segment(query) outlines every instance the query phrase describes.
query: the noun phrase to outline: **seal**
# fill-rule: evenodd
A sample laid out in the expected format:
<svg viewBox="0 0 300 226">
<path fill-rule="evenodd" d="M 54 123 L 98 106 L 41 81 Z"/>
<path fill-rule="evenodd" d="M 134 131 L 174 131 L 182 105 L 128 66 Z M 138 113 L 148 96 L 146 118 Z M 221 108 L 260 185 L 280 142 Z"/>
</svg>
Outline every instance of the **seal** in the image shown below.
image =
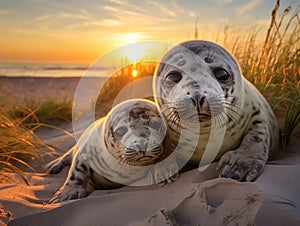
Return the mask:
<svg viewBox="0 0 300 226">
<path fill-rule="evenodd" d="M 163 155 L 163 141 L 166 131 L 166 126 L 159 113 L 157 107 L 154 102 L 142 99 L 131 99 L 119 104 L 110 111 L 107 116 L 96 121 L 85 130 L 75 146 L 59 158 L 49 163 L 48 168 L 50 174 L 54 174 L 59 173 L 66 165 L 71 165 L 66 181 L 49 202 L 60 202 L 67 200 L 80 198 L 88 196 L 94 189 L 107 189 L 116 188 L 133 182 L 146 176 L 150 172 L 150 177 L 156 176 L 158 183 L 162 173 L 169 173 L 158 168 L 151 171 L 149 166 L 154 166 L 156 162 L 159 162 Z"/>
<path fill-rule="evenodd" d="M 226 177 L 241 181 L 251 181 L 261 174 L 268 159 L 279 146 L 279 129 L 275 116 L 268 103 L 255 87 L 242 76 L 240 68 L 234 57 L 226 50 L 215 43 L 199 40 L 194 40 L 181 43 L 166 53 L 156 71 L 153 82 L 155 100 L 167 124 L 168 138 L 164 145 L 173 150 L 177 149 L 177 162 L 183 162 L 193 166 L 214 161 L 219 161 L 217 167 L 220 177 Z"/>
</svg>

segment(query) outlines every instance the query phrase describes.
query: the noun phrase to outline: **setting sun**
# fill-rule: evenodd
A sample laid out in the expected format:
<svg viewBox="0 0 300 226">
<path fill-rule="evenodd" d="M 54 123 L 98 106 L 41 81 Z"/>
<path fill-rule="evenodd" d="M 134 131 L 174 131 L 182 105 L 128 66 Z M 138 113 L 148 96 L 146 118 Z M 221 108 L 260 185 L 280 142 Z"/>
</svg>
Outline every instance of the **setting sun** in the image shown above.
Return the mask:
<svg viewBox="0 0 300 226">
<path fill-rule="evenodd" d="M 132 69 L 132 75 L 133 77 L 137 77 L 138 73 L 138 71 L 134 69 L 133 71 Z"/>
<path fill-rule="evenodd" d="M 132 43 L 137 42 L 145 38 L 146 37 L 142 35 L 137 33 L 128 33 L 130 34 L 125 34 L 122 39 L 124 39 L 122 40 L 126 42 L 124 43 Z"/>
<path fill-rule="evenodd" d="M 142 58 L 145 54 L 145 46 L 141 43 L 132 43 L 134 44 L 129 44 L 126 46 L 125 47 L 126 56 L 130 61 L 134 63 L 142 59 Z"/>
</svg>

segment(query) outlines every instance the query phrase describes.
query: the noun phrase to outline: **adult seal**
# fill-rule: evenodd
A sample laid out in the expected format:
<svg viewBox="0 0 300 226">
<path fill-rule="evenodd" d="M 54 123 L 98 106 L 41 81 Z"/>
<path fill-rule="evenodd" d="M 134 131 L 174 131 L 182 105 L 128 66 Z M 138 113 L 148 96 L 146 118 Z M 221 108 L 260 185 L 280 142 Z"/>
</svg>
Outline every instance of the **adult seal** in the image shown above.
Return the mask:
<svg viewBox="0 0 300 226">
<path fill-rule="evenodd" d="M 67 200 L 80 198 L 88 196 L 94 189 L 110 189 L 130 184 L 144 177 L 155 177 L 152 182 L 163 182 L 159 179 L 169 177 L 162 174 L 169 173 L 167 170 L 163 171 L 159 167 L 153 168 L 157 162 L 161 161 L 163 157 L 163 141 L 166 131 L 166 126 L 159 113 L 155 103 L 147 100 L 139 99 L 132 99 L 121 103 L 112 109 L 107 116 L 96 121 L 87 129 L 83 133 L 75 146 L 62 156 L 48 164 L 48 169 L 50 174 L 59 173 L 66 165 L 71 165 L 68 176 L 63 185 L 56 193 L 50 202 L 61 202 Z"/>
<path fill-rule="evenodd" d="M 176 150 L 177 154 L 176 161 L 198 166 L 200 162 L 209 163 L 213 161 L 218 161 L 219 176 L 235 179 L 239 181 L 251 181 L 261 174 L 268 159 L 278 147 L 279 141 L 279 128 L 273 112 L 267 102 L 257 89 L 246 80 L 242 75 L 238 64 L 234 57 L 222 47 L 214 43 L 200 40 L 193 40 L 177 45 L 164 56 L 154 76 L 153 86 L 155 99 L 168 127 L 168 135 L 164 145 L 171 149 Z"/>
</svg>

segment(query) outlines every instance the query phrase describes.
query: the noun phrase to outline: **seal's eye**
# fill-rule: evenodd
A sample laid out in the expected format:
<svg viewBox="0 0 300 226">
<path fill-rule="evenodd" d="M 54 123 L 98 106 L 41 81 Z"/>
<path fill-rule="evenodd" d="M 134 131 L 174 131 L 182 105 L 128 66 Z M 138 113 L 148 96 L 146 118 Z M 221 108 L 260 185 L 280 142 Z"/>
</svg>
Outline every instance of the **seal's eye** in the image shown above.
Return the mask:
<svg viewBox="0 0 300 226">
<path fill-rule="evenodd" d="M 168 74 L 167 75 L 165 78 L 166 83 L 169 85 L 174 85 L 181 81 L 182 77 L 182 74 L 180 72 L 176 71 L 173 71 Z"/>
<path fill-rule="evenodd" d="M 213 70 L 213 72 L 217 80 L 221 82 L 227 82 L 230 76 L 228 72 L 225 69 L 221 68 L 217 68 Z"/>
<path fill-rule="evenodd" d="M 150 117 L 148 114 L 143 114 L 141 115 L 142 119 L 148 120 Z"/>
<path fill-rule="evenodd" d="M 163 124 L 161 119 L 159 118 L 153 118 L 150 122 L 149 124 L 150 128 L 151 128 L 159 132 L 161 132 L 163 128 Z"/>
<path fill-rule="evenodd" d="M 114 132 L 115 137 L 117 138 L 121 138 L 126 134 L 128 130 L 127 127 L 123 126 L 119 128 Z"/>
</svg>

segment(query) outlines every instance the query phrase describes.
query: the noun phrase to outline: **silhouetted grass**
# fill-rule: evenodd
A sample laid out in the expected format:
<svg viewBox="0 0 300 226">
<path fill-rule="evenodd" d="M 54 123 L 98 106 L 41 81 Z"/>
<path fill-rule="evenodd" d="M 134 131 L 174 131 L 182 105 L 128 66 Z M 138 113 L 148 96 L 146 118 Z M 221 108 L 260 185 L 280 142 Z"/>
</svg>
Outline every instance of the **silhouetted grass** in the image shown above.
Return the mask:
<svg viewBox="0 0 300 226">
<path fill-rule="evenodd" d="M 52 99 L 40 100 L 37 98 L 30 97 L 25 97 L 23 103 L 18 103 L 12 107 L 9 111 L 10 116 L 15 119 L 22 118 L 27 118 L 24 122 L 28 126 L 33 126 L 40 123 L 47 124 L 53 124 L 57 125 L 62 122 L 72 122 L 72 105 L 73 103 L 71 99 L 65 99 L 67 98 L 61 100 L 57 99 Z"/>
<path fill-rule="evenodd" d="M 288 144 L 290 136 L 295 127 L 299 124 L 300 116 L 300 102 L 299 81 L 300 77 L 299 73 L 300 61 L 300 29 L 299 6 L 294 12 L 289 5 L 279 16 L 280 1 L 278 0 L 275 5 L 271 15 L 270 24 L 266 33 L 265 38 L 262 44 L 256 46 L 257 32 L 253 31 L 249 36 L 245 45 L 244 52 L 238 53 L 238 48 L 235 49 L 233 53 L 236 53 L 240 62 L 244 76 L 248 78 L 260 91 L 266 98 L 279 118 L 284 118 L 284 122 L 281 126 L 282 132 L 282 143 L 284 147 Z"/>
<path fill-rule="evenodd" d="M 107 81 L 103 86 L 98 96 L 96 104 L 96 114 L 97 118 L 106 115 L 111 108 L 114 100 L 121 90 L 127 85 L 136 79 L 144 77 L 153 76 L 157 63 L 153 62 L 139 62 L 135 64 L 129 64 L 114 73 Z M 136 78 L 132 76 L 132 70 L 138 70 L 138 75 Z"/>
<path fill-rule="evenodd" d="M 229 26 L 225 26 L 223 34 L 223 40 L 220 40 L 220 34 L 216 35 L 216 41 L 230 51 L 237 59 L 240 64 L 243 75 L 253 84 L 255 85 L 268 101 L 280 121 L 284 120 L 281 125 L 282 141 L 283 148 L 287 146 L 292 132 L 299 124 L 300 116 L 300 81 L 300 24 L 299 9 L 300 5 L 294 10 L 290 5 L 281 11 L 280 0 L 277 0 L 271 13 L 268 27 L 262 40 L 259 35 L 260 27 L 253 27 L 248 34 L 241 33 L 239 28 Z"/>
</svg>

